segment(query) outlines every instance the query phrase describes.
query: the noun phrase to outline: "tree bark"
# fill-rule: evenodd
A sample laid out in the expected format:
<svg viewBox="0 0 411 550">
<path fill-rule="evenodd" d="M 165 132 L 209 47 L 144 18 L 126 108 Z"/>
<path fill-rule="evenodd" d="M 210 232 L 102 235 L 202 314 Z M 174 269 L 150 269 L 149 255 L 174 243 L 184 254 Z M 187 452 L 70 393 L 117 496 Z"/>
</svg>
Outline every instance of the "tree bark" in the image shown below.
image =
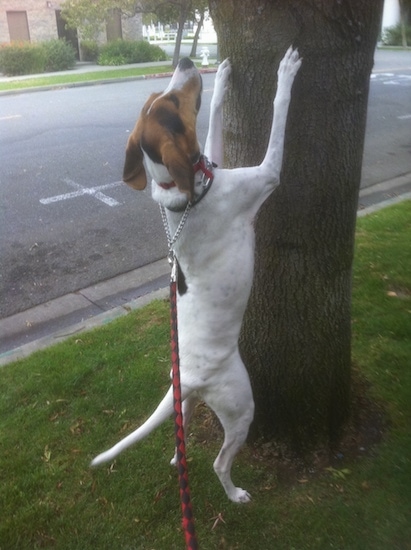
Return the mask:
<svg viewBox="0 0 411 550">
<path fill-rule="evenodd" d="M 281 185 L 264 204 L 256 221 L 256 262 L 253 289 L 243 326 L 241 350 L 250 375 L 257 407 L 251 435 L 286 439 L 300 451 L 316 443 L 336 439 L 349 414 L 351 349 L 351 273 L 356 214 L 360 181 L 370 75 L 375 45 L 380 27 L 383 0 L 345 0 L 341 1 L 317 0 L 210 0 L 210 8 L 217 31 L 222 59 L 229 56 L 232 64 L 232 85 L 225 112 L 225 141 L 226 161 L 229 166 L 255 165 L 262 160 L 268 142 L 278 63 L 290 44 L 299 48 L 303 63 L 294 85 L 288 120 Z"/>
</svg>

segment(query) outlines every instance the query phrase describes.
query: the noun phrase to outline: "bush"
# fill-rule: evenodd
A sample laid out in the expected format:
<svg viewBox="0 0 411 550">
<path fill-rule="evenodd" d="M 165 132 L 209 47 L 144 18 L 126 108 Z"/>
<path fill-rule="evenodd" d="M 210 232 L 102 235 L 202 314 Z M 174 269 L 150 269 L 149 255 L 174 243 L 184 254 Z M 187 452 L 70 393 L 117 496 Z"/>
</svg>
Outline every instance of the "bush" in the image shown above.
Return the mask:
<svg viewBox="0 0 411 550">
<path fill-rule="evenodd" d="M 44 70 L 50 72 L 70 69 L 74 67 L 76 60 L 75 52 L 72 46 L 63 39 L 55 39 L 42 43 L 41 46 L 45 54 L 45 66 Z"/>
<path fill-rule="evenodd" d="M 402 35 L 401 26 L 400 24 L 397 25 L 383 29 L 382 40 L 385 45 L 402 46 Z M 410 45 L 411 43 L 411 25 L 406 25 L 406 36 L 407 44 Z"/>
<path fill-rule="evenodd" d="M 44 71 L 45 63 L 45 52 L 39 45 L 31 44 L 27 42 L 20 43 L 13 43 L 9 45 L 2 45 L 0 49 L 0 70 L 5 74 L 11 76 L 29 74 L 40 73 Z"/>
<path fill-rule="evenodd" d="M 158 46 L 151 45 L 145 41 L 131 41 L 119 39 L 108 43 L 101 48 L 98 63 L 101 65 L 118 65 L 166 60 L 166 53 Z"/>
<path fill-rule="evenodd" d="M 96 41 L 90 40 L 83 40 L 80 45 L 81 49 L 81 57 L 82 61 L 91 61 L 96 62 L 98 58 L 99 54 L 99 47 Z"/>
</svg>

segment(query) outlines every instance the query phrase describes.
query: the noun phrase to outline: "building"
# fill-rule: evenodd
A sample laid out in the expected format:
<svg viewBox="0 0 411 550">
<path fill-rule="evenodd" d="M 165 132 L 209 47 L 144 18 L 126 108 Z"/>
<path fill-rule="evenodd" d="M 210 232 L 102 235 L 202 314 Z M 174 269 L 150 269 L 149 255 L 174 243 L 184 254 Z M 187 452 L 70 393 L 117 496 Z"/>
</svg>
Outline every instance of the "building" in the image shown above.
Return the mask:
<svg viewBox="0 0 411 550">
<path fill-rule="evenodd" d="M 384 0 L 384 6 L 382 20 L 382 29 L 394 26 L 400 23 L 401 18 L 400 5 L 399 0 Z"/>
<path fill-rule="evenodd" d="M 43 42 L 51 39 L 64 38 L 73 45 L 79 57 L 79 40 L 76 29 L 67 29 L 61 14 L 60 2 L 43 0 L 0 0 L 0 43 L 9 43 L 15 41 Z M 117 11 L 107 23 L 105 33 L 101 33 L 98 41 L 102 43 L 118 38 L 138 40 L 142 38 L 142 30 L 141 13 L 129 19 L 124 17 Z"/>
</svg>

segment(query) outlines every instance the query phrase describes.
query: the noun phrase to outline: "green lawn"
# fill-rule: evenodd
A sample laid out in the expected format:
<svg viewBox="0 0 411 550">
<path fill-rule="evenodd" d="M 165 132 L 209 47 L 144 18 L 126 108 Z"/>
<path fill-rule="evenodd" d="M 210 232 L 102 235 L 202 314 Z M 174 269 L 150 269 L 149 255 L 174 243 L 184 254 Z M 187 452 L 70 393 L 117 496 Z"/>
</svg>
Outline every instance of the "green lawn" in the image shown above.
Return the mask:
<svg viewBox="0 0 411 550">
<path fill-rule="evenodd" d="M 90 459 L 133 429 L 151 412 L 169 385 L 168 303 L 158 301 L 94 331 L 86 333 L 0 369 L 0 550 L 64 549 L 170 550 L 183 548 L 177 475 L 168 462 L 173 453 L 173 426 L 171 420 L 110 465 L 90 470 Z M 200 549 L 280 549 L 403 550 L 411 547 L 411 324 L 411 249 L 410 238 L 411 200 L 359 219 L 353 286 L 353 360 L 357 374 L 369 385 L 368 398 L 385 411 L 385 429 L 381 444 L 358 452 L 358 458 L 303 476 L 289 468 L 287 481 L 280 471 L 285 466 L 273 452 L 247 447 L 240 454 L 233 469 L 233 479 L 252 493 L 252 503 L 241 506 L 229 502 L 211 469 L 219 444 L 220 433 L 200 407 L 188 445 L 191 491 Z"/>
<path fill-rule="evenodd" d="M 112 69 L 108 68 L 102 71 L 96 71 L 92 69 L 85 73 L 73 71 L 73 73 L 65 74 L 59 74 L 48 76 L 44 76 L 38 75 L 21 79 L 16 79 L 4 82 L 0 82 L 0 91 L 7 91 L 20 90 L 53 86 L 64 86 L 76 84 L 80 85 L 83 83 L 98 82 L 116 79 L 150 76 L 160 74 L 167 74 L 172 72 L 173 68 L 171 62 L 160 66 L 144 67 L 122 68 Z M 202 64 L 198 61 L 197 65 L 200 69 Z"/>
</svg>

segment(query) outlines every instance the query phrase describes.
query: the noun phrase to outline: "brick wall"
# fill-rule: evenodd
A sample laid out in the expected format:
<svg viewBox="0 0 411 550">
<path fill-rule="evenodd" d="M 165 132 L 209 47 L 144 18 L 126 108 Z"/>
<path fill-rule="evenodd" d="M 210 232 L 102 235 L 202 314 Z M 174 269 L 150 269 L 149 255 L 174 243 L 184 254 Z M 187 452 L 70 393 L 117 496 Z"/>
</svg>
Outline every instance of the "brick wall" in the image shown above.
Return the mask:
<svg viewBox="0 0 411 550">
<path fill-rule="evenodd" d="M 55 9 L 60 9 L 59 1 L 35 0 L 0 0 L 0 43 L 6 43 L 10 42 L 10 36 L 7 18 L 7 11 L 19 11 L 27 13 L 30 42 L 39 42 L 51 39 L 58 38 L 58 34 Z M 124 39 L 138 40 L 142 38 L 142 26 L 141 15 L 139 14 L 132 18 L 122 18 L 122 34 Z M 106 38 L 105 33 L 101 33 L 100 41 L 105 42 Z"/>
<path fill-rule="evenodd" d="M 6 11 L 21 11 L 27 13 L 29 32 L 31 42 L 39 42 L 58 37 L 55 9 L 52 7 L 48 9 L 46 0 L 0 0 L 0 43 L 10 42 L 9 30 Z M 55 5 L 58 7 L 56 3 L 50 2 L 51 6 Z"/>
</svg>

